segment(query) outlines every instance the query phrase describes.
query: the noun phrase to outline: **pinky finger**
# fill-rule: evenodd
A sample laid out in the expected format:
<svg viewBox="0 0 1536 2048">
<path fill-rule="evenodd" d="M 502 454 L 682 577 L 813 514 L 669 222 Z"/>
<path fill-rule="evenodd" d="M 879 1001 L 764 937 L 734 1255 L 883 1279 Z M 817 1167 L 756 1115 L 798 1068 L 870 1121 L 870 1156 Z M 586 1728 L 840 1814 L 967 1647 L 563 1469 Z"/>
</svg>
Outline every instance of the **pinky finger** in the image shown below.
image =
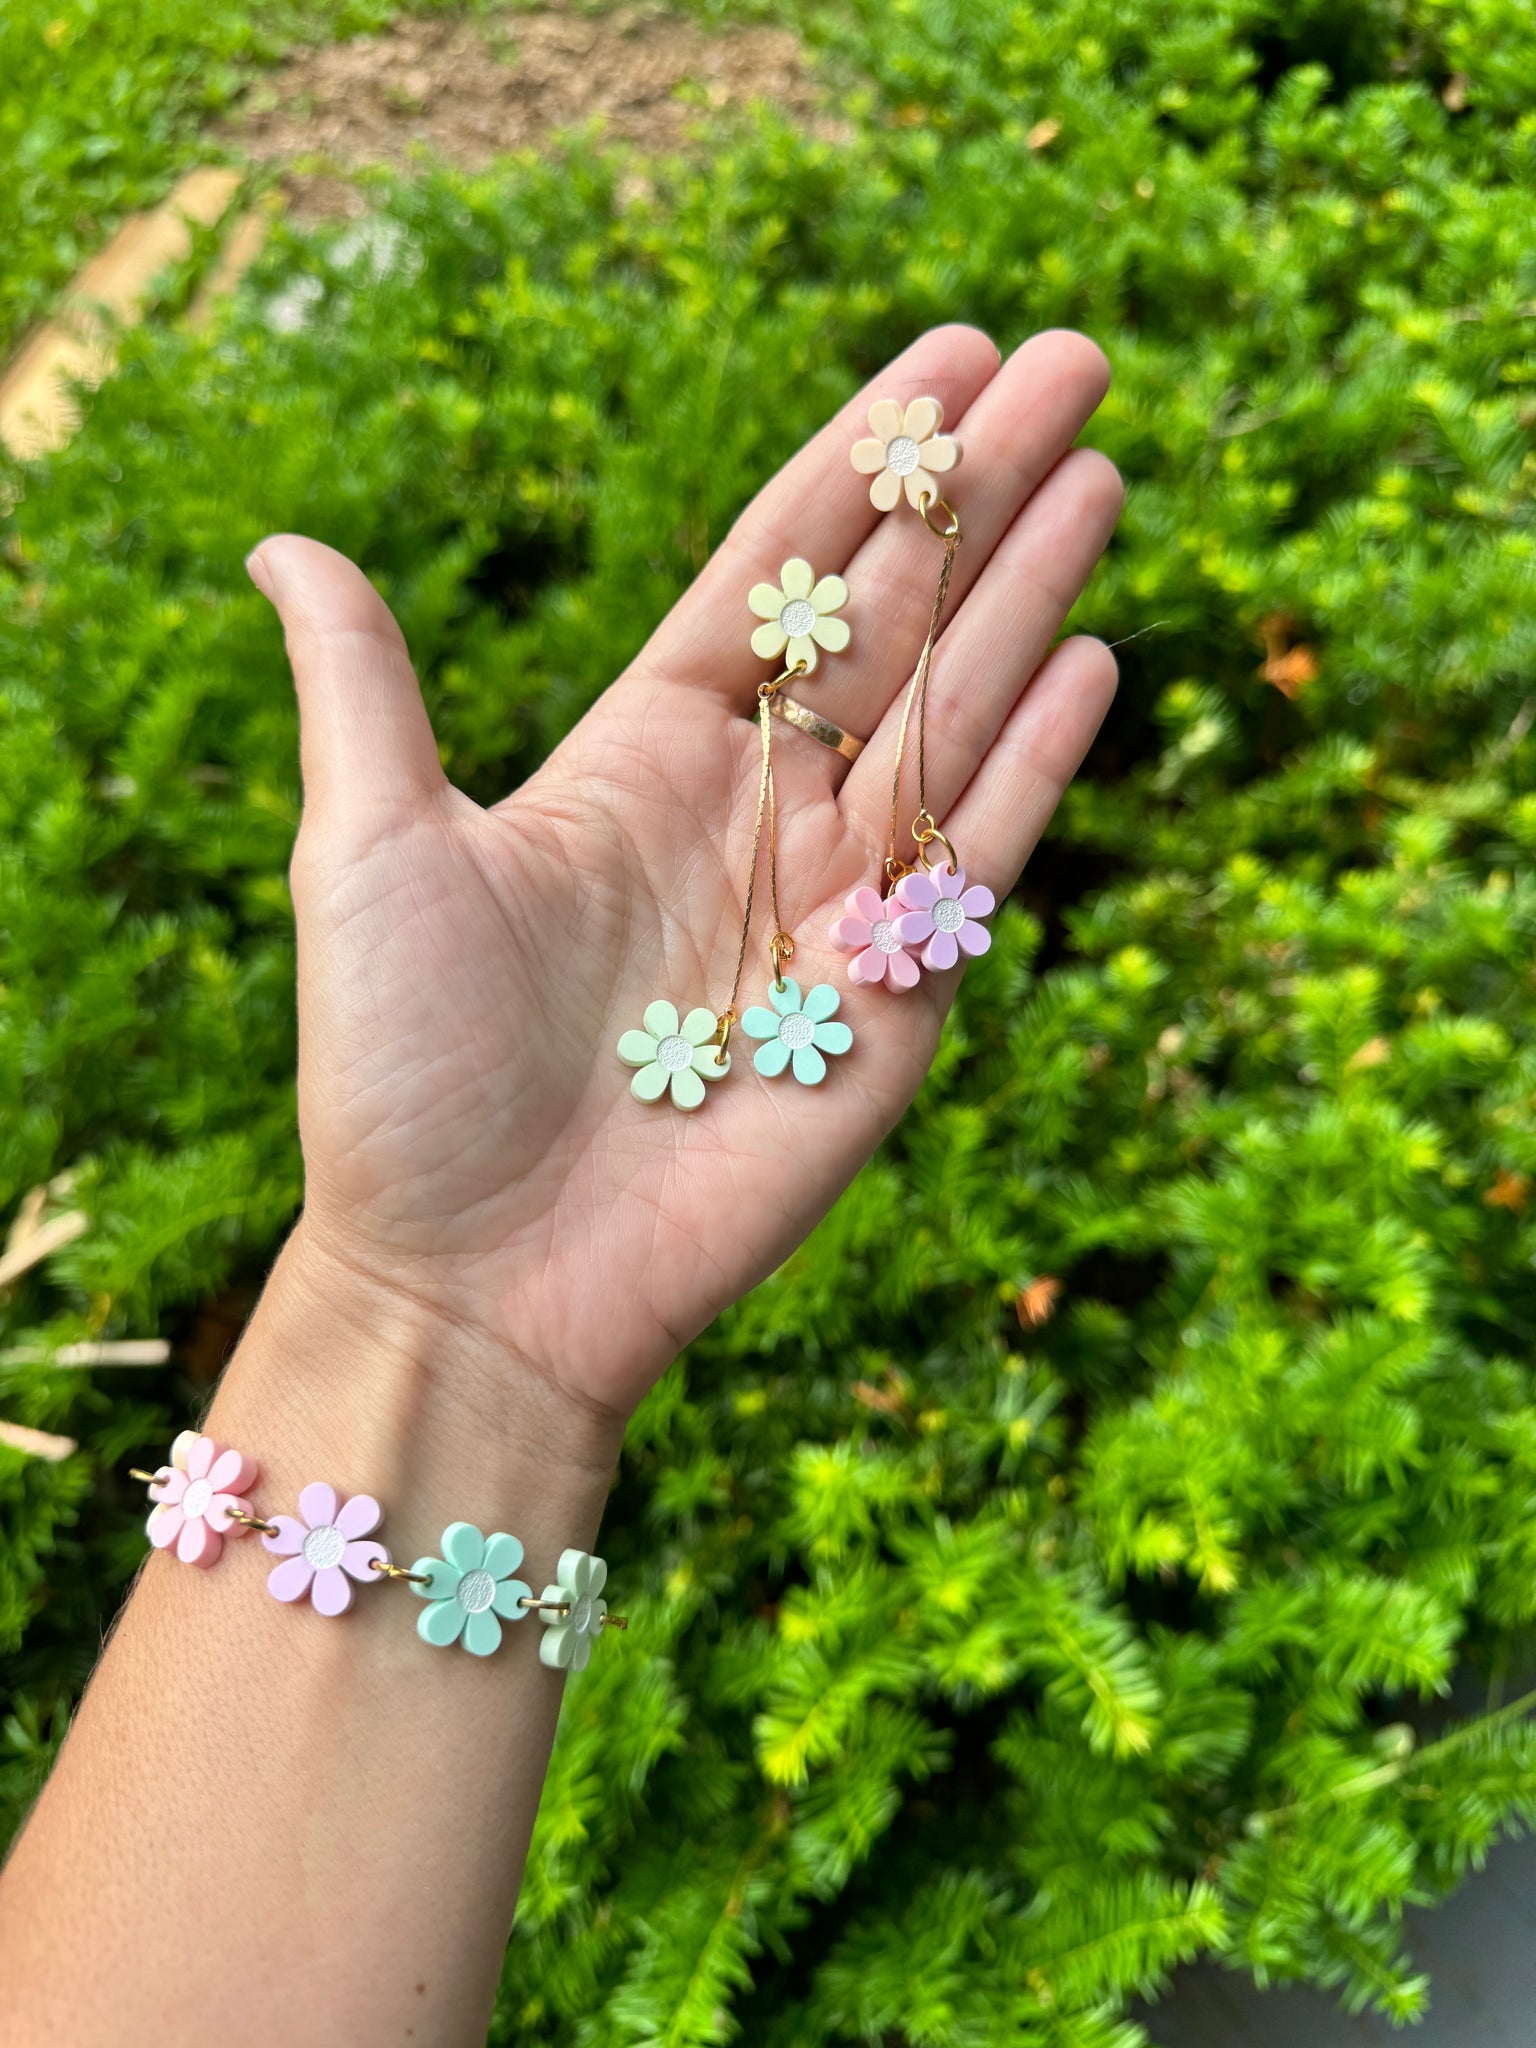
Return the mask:
<svg viewBox="0 0 1536 2048">
<path fill-rule="evenodd" d="M 1085 756 L 1114 698 L 1118 672 L 1113 653 L 1098 639 L 1078 635 L 1054 648 L 1009 716 L 992 747 L 943 825 L 960 850 L 971 878 L 993 886 L 1000 898 L 1013 886 Z"/>
</svg>

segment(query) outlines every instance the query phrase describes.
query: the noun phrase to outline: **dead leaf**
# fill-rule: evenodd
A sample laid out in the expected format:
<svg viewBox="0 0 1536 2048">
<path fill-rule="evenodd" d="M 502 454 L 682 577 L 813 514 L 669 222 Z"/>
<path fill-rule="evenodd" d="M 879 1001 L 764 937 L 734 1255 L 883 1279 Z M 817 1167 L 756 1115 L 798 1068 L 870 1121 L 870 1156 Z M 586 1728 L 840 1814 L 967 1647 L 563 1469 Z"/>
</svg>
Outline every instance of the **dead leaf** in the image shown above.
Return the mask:
<svg viewBox="0 0 1536 2048">
<path fill-rule="evenodd" d="M 1015 1303 L 1017 1316 L 1024 1329 L 1037 1329 L 1051 1319 L 1062 1290 L 1062 1282 L 1055 1277 L 1044 1275 L 1038 1277 L 1022 1290 Z"/>
<path fill-rule="evenodd" d="M 1530 1178 L 1501 1168 L 1496 1174 L 1494 1184 L 1483 1194 L 1483 1201 L 1486 1206 L 1503 1207 L 1514 1213 L 1522 1213 L 1527 1205 L 1531 1187 Z"/>
<path fill-rule="evenodd" d="M 1062 122 L 1054 117 L 1046 117 L 1034 124 L 1028 132 L 1026 138 L 1026 146 L 1032 151 L 1037 151 L 1046 147 L 1058 137 L 1062 130 Z"/>
</svg>

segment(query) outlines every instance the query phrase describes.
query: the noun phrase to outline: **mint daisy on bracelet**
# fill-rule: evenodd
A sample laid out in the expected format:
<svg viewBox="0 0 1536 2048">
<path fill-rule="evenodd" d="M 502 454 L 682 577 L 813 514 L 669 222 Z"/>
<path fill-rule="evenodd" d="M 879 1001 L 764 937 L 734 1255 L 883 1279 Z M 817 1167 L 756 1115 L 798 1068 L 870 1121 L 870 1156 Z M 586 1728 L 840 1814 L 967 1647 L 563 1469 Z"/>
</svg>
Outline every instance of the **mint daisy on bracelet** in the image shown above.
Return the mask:
<svg viewBox="0 0 1536 2048">
<path fill-rule="evenodd" d="M 426 1643 L 447 1648 L 458 1642 L 473 1656 L 490 1656 L 502 1645 L 502 1623 L 523 1620 L 529 1610 L 521 1603 L 532 1599 L 530 1586 L 513 1575 L 524 1560 L 524 1546 L 515 1536 L 499 1531 L 486 1538 L 477 1527 L 461 1521 L 447 1526 L 441 1539 L 444 1556 L 417 1559 L 410 1576 L 413 1591 L 428 1604 L 418 1618 L 417 1633 Z"/>
</svg>

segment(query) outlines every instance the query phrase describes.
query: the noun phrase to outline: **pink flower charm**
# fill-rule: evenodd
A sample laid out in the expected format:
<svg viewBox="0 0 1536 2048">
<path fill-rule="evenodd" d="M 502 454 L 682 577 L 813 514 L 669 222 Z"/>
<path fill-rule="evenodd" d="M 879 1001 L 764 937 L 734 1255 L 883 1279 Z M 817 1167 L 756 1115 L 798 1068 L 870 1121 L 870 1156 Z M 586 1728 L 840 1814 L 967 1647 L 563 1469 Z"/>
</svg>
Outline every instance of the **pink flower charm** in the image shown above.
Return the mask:
<svg viewBox="0 0 1536 2048">
<path fill-rule="evenodd" d="M 383 1511 L 378 1502 L 368 1495 L 355 1495 L 338 1506 L 336 1490 L 323 1482 L 307 1484 L 299 1496 L 299 1517 L 280 1515 L 272 1517 L 277 1533 L 261 1537 L 267 1551 L 286 1560 L 268 1575 L 268 1589 L 278 1601 L 294 1602 L 309 1594 L 316 1612 L 336 1616 L 352 1605 L 352 1580 L 367 1584 L 379 1577 L 375 1566 L 389 1563 L 389 1553 L 381 1543 L 363 1540 L 381 1523 Z"/>
<path fill-rule="evenodd" d="M 255 1460 L 194 1431 L 182 1431 L 174 1442 L 165 1478 L 154 1481 L 147 1490 L 155 1504 L 145 1526 L 151 1543 L 158 1549 L 174 1548 L 179 1561 L 204 1568 L 211 1567 L 221 1556 L 225 1537 L 247 1534 L 245 1524 L 227 1522 L 226 1511 L 232 1507 L 251 1513 L 246 1494 L 256 1481 L 259 1472 Z"/>
<path fill-rule="evenodd" d="M 898 911 L 896 930 L 905 945 L 922 947 L 920 957 L 925 968 L 937 972 L 954 966 L 961 953 L 976 956 L 985 953 L 991 945 L 991 933 L 976 920 L 990 915 L 996 907 L 993 893 L 983 885 L 967 886 L 963 867 L 952 874 L 944 863 L 930 872 L 917 871 L 901 878 L 893 892 Z"/>
<path fill-rule="evenodd" d="M 867 885 L 853 891 L 846 899 L 847 915 L 835 922 L 830 933 L 834 945 L 855 953 L 848 970 L 851 982 L 870 985 L 884 981 L 889 988 L 899 992 L 915 987 L 920 977 L 917 963 L 911 956 L 897 926 L 903 909 L 895 894 L 883 902 L 876 890 Z"/>
</svg>

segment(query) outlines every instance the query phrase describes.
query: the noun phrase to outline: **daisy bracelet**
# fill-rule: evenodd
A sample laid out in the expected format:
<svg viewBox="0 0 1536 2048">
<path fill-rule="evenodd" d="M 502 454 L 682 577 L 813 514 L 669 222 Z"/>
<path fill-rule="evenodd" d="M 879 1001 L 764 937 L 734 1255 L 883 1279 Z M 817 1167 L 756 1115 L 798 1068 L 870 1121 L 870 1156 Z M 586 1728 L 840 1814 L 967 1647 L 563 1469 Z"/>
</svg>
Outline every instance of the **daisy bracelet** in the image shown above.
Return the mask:
<svg viewBox="0 0 1536 2048">
<path fill-rule="evenodd" d="M 538 1651 L 546 1667 L 579 1671 L 587 1667 L 593 1642 L 605 1627 L 628 1628 L 626 1618 L 610 1614 L 602 1595 L 607 1573 L 605 1561 L 575 1548 L 562 1552 L 552 1582 L 537 1597 L 517 1573 L 525 1560 L 522 1542 L 504 1530 L 485 1535 L 471 1523 L 454 1521 L 441 1534 L 441 1556 L 421 1556 L 409 1569 L 396 1563 L 374 1533 L 383 1521 L 383 1508 L 370 1494 L 341 1495 L 328 1482 L 311 1482 L 300 1491 L 296 1513 L 262 1516 L 249 1500 L 259 1475 L 255 1460 L 194 1430 L 184 1430 L 173 1441 L 168 1461 L 152 1472 L 131 1468 L 129 1476 L 146 1484 L 153 1505 L 146 1526 L 150 1543 L 186 1564 L 208 1569 L 218 1562 L 227 1540 L 258 1532 L 264 1548 L 278 1561 L 267 1577 L 268 1592 L 284 1605 L 308 1602 L 319 1615 L 338 1616 L 352 1606 L 355 1586 L 399 1579 L 425 1603 L 416 1623 L 422 1641 L 444 1649 L 458 1643 L 473 1656 L 488 1657 L 502 1645 L 503 1627 L 537 1613 L 544 1628 Z"/>
</svg>

